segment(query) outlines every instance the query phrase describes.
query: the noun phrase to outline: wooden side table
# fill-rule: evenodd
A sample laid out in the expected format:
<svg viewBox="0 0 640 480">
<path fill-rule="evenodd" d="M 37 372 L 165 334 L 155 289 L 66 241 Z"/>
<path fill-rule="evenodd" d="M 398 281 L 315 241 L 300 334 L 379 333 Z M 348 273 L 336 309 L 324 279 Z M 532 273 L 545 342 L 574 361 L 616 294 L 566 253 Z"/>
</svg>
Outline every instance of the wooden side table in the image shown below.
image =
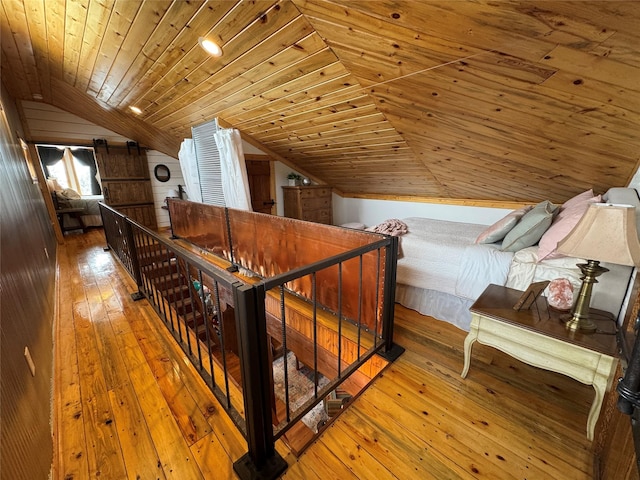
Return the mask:
<svg viewBox="0 0 640 480">
<path fill-rule="evenodd" d="M 517 359 L 530 365 L 566 375 L 594 388 L 595 396 L 587 419 L 587 438 L 593 441 L 595 428 L 600 412 L 605 392 L 611 388 L 618 361 L 613 316 L 607 312 L 591 309 L 590 314 L 601 333 L 586 334 L 567 330 L 559 312 L 547 308 L 546 298 L 539 298 L 531 309 L 518 311 L 512 308 L 523 292 L 498 285 L 490 285 L 470 308 L 472 315 L 471 327 L 464 344 L 464 366 L 461 376 L 465 379 L 470 367 L 472 347 L 475 341 L 498 349 Z"/>
</svg>

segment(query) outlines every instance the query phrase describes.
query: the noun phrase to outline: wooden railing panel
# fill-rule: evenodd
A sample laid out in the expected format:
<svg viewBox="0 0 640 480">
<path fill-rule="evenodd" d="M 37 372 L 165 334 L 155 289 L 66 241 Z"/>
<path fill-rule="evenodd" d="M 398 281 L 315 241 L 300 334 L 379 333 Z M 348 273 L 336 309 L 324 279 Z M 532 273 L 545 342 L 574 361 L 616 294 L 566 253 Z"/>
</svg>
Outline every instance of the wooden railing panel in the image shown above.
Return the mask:
<svg viewBox="0 0 640 480">
<path fill-rule="evenodd" d="M 367 245 L 384 238 L 378 234 L 250 212 L 175 200 L 171 200 L 169 204 L 173 234 L 224 257 L 264 278 L 270 278 L 298 268 L 305 267 L 339 254 Z M 319 304 L 356 322 L 360 321 L 370 329 L 380 332 L 382 315 L 385 251 L 381 249 L 342 263 L 341 271 L 335 266 L 317 271 L 315 282 L 315 299 Z M 314 289 L 312 276 L 307 274 L 286 284 L 290 290 L 310 300 L 314 300 Z M 231 238 L 227 237 L 227 220 Z"/>
<path fill-rule="evenodd" d="M 267 278 L 311 264 L 371 243 L 384 237 L 366 232 L 288 218 L 260 215 L 238 210 L 229 210 L 229 218 L 236 262 Z M 342 289 L 341 306 L 342 314 L 354 320 L 361 318 L 371 328 L 380 313 L 382 284 L 376 285 L 376 280 L 383 277 L 384 253 L 379 259 L 376 251 L 362 256 L 362 276 L 359 258 L 342 263 Z M 339 310 L 338 266 L 316 272 L 316 296 L 319 303 L 335 312 Z M 287 288 L 309 299 L 313 299 L 312 276 L 305 276 L 288 283 Z M 367 284 L 361 286 L 360 279 Z"/>
<path fill-rule="evenodd" d="M 231 259 L 231 248 L 227 228 L 224 208 L 192 202 L 171 199 L 168 203 L 173 234 L 225 258 Z"/>
</svg>

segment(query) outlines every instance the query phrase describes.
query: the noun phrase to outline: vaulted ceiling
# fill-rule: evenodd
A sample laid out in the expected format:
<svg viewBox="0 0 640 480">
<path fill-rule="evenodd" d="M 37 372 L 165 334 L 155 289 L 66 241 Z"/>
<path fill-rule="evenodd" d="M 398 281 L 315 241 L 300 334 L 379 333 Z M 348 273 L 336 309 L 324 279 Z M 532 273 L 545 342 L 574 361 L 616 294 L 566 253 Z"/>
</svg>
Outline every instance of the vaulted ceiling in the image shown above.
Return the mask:
<svg viewBox="0 0 640 480">
<path fill-rule="evenodd" d="M 190 136 L 190 127 L 217 117 L 222 125 L 237 127 L 251 144 L 346 194 L 506 200 L 561 200 L 590 187 L 602 192 L 609 186 L 626 185 L 638 167 L 640 155 L 640 10 L 636 1 L 368 0 L 199 1 L 195 0 L 5 0 L 1 8 L 2 82 L 15 98 L 51 104 L 175 157 L 181 140 Z M 216 40 L 224 50 L 222 58 L 209 57 L 197 44 L 202 35 Z M 132 104 L 143 110 L 137 117 L 129 108 Z"/>
</svg>

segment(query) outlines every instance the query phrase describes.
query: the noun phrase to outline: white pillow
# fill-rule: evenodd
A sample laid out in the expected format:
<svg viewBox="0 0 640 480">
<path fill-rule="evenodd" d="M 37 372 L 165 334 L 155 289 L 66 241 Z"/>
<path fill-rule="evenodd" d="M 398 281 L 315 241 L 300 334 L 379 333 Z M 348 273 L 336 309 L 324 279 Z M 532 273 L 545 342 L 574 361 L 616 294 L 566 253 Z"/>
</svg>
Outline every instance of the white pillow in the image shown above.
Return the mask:
<svg viewBox="0 0 640 480">
<path fill-rule="evenodd" d="M 81 195 L 77 192 L 70 188 L 66 188 L 68 189 L 65 189 L 60 192 L 61 196 L 62 196 L 68 199 L 80 199 Z"/>
<path fill-rule="evenodd" d="M 46 180 L 46 182 L 50 192 L 58 192 L 63 190 L 63 188 L 58 182 L 56 178 L 50 177 Z"/>
</svg>

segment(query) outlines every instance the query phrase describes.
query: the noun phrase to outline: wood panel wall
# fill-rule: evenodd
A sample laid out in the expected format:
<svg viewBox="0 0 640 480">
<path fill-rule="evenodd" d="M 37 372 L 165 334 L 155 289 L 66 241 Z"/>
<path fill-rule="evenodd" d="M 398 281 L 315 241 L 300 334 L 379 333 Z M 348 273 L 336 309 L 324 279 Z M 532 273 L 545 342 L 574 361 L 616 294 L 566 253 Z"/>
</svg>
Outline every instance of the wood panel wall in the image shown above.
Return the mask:
<svg viewBox="0 0 640 480">
<path fill-rule="evenodd" d="M 16 135 L 21 129 L 15 104 L 3 88 L 0 134 L 0 260 L 0 281 L 2 285 L 0 300 L 0 363 L 2 367 L 0 373 L 0 460 L 2 478 L 17 480 L 47 479 L 51 468 L 53 447 L 50 421 L 53 360 L 52 322 L 54 317 L 56 241 L 39 187 L 32 180 Z M 25 358 L 25 346 L 29 349 L 36 370 L 34 376 Z"/>
</svg>

